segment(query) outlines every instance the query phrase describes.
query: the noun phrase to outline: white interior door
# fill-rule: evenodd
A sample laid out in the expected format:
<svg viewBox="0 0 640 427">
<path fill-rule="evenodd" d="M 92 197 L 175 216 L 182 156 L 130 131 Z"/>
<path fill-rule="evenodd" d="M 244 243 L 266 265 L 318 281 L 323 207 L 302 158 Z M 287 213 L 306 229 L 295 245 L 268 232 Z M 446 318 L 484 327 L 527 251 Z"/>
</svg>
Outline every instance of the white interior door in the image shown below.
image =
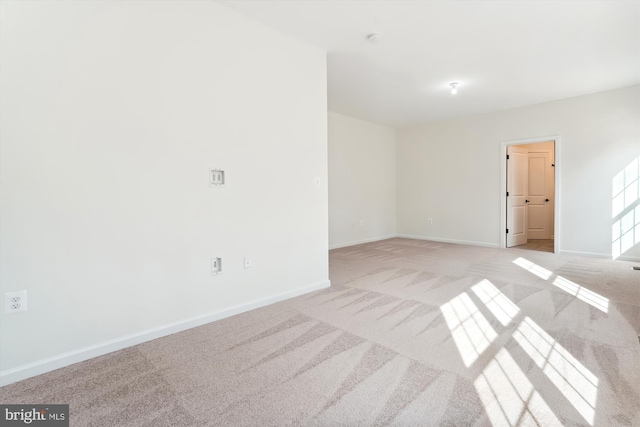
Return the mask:
<svg viewBox="0 0 640 427">
<path fill-rule="evenodd" d="M 526 197 L 528 182 L 528 170 L 527 150 L 516 146 L 507 146 L 507 153 L 507 247 L 511 247 L 521 245 L 527 243 L 527 218 Z"/>
<path fill-rule="evenodd" d="M 551 154 L 550 152 L 536 152 L 528 151 L 528 188 L 527 197 L 528 203 L 526 203 L 527 211 L 527 235 L 528 239 L 551 239 L 551 216 L 552 196 L 549 192 L 554 186 L 549 182 L 553 177 Z"/>
</svg>

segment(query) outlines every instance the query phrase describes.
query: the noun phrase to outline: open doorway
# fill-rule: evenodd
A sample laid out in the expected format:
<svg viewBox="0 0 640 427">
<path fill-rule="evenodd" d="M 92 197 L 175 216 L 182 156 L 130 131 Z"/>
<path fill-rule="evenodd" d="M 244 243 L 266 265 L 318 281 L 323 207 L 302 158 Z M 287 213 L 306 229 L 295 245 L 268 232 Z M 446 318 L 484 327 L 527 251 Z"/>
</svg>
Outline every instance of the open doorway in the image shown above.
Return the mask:
<svg viewBox="0 0 640 427">
<path fill-rule="evenodd" d="M 555 252 L 557 248 L 557 239 L 556 208 L 558 200 L 557 187 L 557 137 L 533 140 L 505 142 L 502 147 L 503 168 L 502 195 L 504 235 L 501 240 L 503 247 L 514 247 L 549 252 Z"/>
</svg>

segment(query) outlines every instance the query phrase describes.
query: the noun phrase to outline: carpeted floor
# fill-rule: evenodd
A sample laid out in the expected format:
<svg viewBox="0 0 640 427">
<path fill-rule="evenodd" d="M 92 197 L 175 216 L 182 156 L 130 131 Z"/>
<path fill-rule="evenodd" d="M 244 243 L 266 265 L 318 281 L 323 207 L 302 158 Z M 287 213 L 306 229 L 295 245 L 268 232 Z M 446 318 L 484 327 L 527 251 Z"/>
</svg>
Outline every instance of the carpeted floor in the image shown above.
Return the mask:
<svg viewBox="0 0 640 427">
<path fill-rule="evenodd" d="M 494 249 L 397 238 L 330 251 L 330 288 L 133 347 L 0 388 L 1 403 L 70 403 L 72 426 L 279 426 L 284 425 L 343 426 L 389 425 L 398 426 L 640 426 L 640 274 L 627 262 L 569 257 L 519 249 Z"/>
</svg>

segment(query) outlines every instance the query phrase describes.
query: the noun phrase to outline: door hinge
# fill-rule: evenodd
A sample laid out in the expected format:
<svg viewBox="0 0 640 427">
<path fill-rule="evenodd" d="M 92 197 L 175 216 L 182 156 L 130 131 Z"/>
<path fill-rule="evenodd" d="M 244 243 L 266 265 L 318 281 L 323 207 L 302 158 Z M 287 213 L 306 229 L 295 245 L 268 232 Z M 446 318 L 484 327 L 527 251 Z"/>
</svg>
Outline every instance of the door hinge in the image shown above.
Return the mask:
<svg viewBox="0 0 640 427">
<path fill-rule="evenodd" d="M 509 192 L 507 190 L 506 194 L 507 198 L 509 196 Z"/>
<path fill-rule="evenodd" d="M 509 233 L 509 229 L 507 227 L 506 231 L 507 235 Z"/>
<path fill-rule="evenodd" d="M 507 153 L 506 158 L 508 161 L 510 157 L 509 158 L 509 154 L 508 155 Z"/>
</svg>

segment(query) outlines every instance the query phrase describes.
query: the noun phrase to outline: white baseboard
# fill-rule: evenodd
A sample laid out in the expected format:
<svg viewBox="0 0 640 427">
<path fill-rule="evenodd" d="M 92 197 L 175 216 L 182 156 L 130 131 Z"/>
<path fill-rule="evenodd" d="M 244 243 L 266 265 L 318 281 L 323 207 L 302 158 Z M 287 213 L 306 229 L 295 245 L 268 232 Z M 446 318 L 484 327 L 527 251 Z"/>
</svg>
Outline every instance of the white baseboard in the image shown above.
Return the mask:
<svg viewBox="0 0 640 427">
<path fill-rule="evenodd" d="M 585 252 L 577 251 L 559 250 L 556 252 L 560 255 L 577 256 L 581 257 L 594 258 L 606 258 L 611 259 L 611 254 L 597 253 Z"/>
<path fill-rule="evenodd" d="M 355 241 L 331 245 L 329 247 L 330 250 L 335 249 L 352 246 L 360 244 L 369 243 L 388 239 L 396 237 L 398 237 L 398 236 L 394 234 L 392 235 L 383 236 L 372 238 L 371 238 Z"/>
<path fill-rule="evenodd" d="M 235 306 L 226 309 L 144 331 L 69 352 L 6 370 L 0 371 L 0 386 L 2 386 L 61 368 L 115 351 L 199 326 L 268 305 L 318 290 L 328 288 L 331 282 L 327 280 L 309 286 L 285 292 Z"/>
<path fill-rule="evenodd" d="M 557 253 L 563 255 L 586 257 L 593 258 L 612 259 L 611 254 L 597 253 L 574 251 L 561 250 Z M 621 256 L 615 259 L 617 260 L 624 261 L 636 262 L 640 262 L 640 257 L 625 256 Z"/>
<path fill-rule="evenodd" d="M 462 244 L 476 246 L 495 248 L 499 248 L 501 246 L 496 243 L 491 243 L 470 241 L 450 239 L 439 238 L 435 237 L 421 236 L 411 235 L 399 234 L 395 237 L 432 241 L 445 243 Z"/>
</svg>

